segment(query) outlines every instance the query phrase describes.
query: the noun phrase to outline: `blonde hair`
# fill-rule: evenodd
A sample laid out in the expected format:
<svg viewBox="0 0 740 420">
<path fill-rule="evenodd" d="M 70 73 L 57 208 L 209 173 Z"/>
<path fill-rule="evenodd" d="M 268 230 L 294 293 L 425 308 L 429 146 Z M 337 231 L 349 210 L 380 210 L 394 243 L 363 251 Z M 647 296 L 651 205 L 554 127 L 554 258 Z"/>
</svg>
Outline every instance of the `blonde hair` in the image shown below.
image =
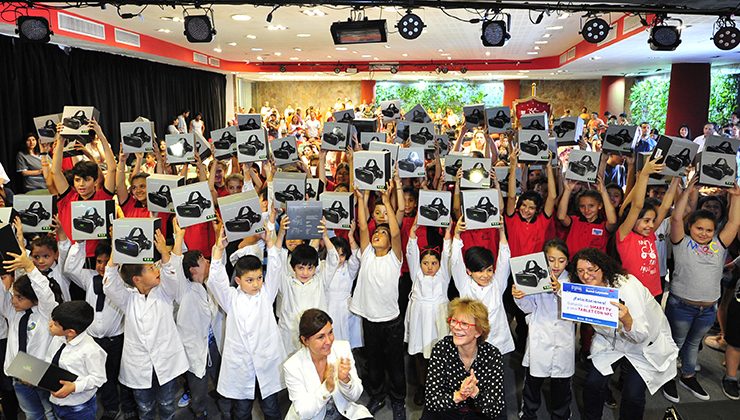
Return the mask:
<svg viewBox="0 0 740 420">
<path fill-rule="evenodd" d="M 485 342 L 490 332 L 490 325 L 488 317 L 488 309 L 481 301 L 468 298 L 456 298 L 448 304 L 448 318 L 452 318 L 461 314 L 471 316 L 474 320 L 475 326 L 480 335 L 478 338 L 478 344 Z"/>
</svg>

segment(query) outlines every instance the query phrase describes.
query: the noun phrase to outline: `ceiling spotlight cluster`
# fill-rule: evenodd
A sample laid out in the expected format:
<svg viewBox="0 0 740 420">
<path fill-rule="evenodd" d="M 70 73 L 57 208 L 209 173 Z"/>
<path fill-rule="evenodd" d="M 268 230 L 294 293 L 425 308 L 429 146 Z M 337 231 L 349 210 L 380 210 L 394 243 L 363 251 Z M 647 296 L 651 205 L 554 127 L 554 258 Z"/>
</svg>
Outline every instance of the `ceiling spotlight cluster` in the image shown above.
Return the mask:
<svg viewBox="0 0 740 420">
<path fill-rule="evenodd" d="M 503 47 L 511 37 L 511 35 L 508 31 L 511 26 L 511 15 L 506 13 L 499 18 L 495 17 L 491 20 L 483 21 L 481 38 L 483 45 L 487 47 Z"/>
<path fill-rule="evenodd" d="M 673 18 L 669 18 L 665 15 L 657 15 L 653 22 L 648 41 L 650 48 L 655 51 L 674 51 L 682 42 L 680 38 L 681 34 L 681 28 L 683 24 L 682 20 Z M 679 23 L 676 25 L 670 25 L 665 22 L 672 21 Z"/>
<path fill-rule="evenodd" d="M 736 27 L 735 23 L 730 16 L 721 16 L 714 25 L 713 35 L 712 39 L 716 47 L 722 50 L 732 50 L 740 44 L 740 30 Z"/>
<path fill-rule="evenodd" d="M 414 14 L 411 10 L 408 10 L 405 15 L 399 21 L 396 26 L 402 38 L 409 40 L 417 39 L 421 34 L 424 27 L 426 26 L 418 15 Z"/>
<path fill-rule="evenodd" d="M 587 42 L 596 44 L 604 41 L 608 36 L 611 26 L 605 19 L 593 14 L 587 14 L 580 20 L 583 21 L 583 18 L 587 18 L 585 24 L 582 22 L 580 33 Z"/>
<path fill-rule="evenodd" d="M 50 42 L 50 38 L 53 33 L 50 28 L 48 20 L 46 18 L 35 16 L 19 16 L 17 20 L 17 27 L 16 32 L 22 42 L 37 43 L 46 43 Z"/>
</svg>

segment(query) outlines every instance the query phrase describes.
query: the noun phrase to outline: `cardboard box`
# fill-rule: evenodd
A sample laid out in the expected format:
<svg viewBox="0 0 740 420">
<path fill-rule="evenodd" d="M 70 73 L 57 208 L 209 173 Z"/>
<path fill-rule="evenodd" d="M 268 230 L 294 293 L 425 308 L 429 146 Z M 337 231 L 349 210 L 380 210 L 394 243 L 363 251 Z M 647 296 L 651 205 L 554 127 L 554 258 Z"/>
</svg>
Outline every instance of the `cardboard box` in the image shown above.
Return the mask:
<svg viewBox="0 0 740 420">
<path fill-rule="evenodd" d="M 199 154 L 201 161 L 205 161 L 209 157 L 212 155 L 210 144 L 206 138 L 198 131 L 193 132 L 194 136 L 194 141 L 195 153 Z"/>
<path fill-rule="evenodd" d="M 462 191 L 462 207 L 467 230 L 472 230 L 496 227 L 500 227 L 502 223 L 502 219 L 501 215 L 502 211 L 499 207 L 499 192 L 495 189 L 477 189 L 475 190 L 466 190 Z"/>
<path fill-rule="evenodd" d="M 699 154 L 698 164 L 699 174 L 699 184 L 703 185 L 721 187 L 732 187 L 736 184 L 737 166 L 735 155 L 733 154 L 715 153 L 705 151 Z"/>
<path fill-rule="evenodd" d="M 82 151 L 77 148 L 77 144 L 84 144 L 75 139 L 65 137 L 64 140 L 66 144 L 63 149 L 63 157 L 65 158 L 69 157 L 80 156 L 84 154 Z"/>
<path fill-rule="evenodd" d="M 478 158 L 465 156 L 461 158 L 463 174 L 460 186 L 462 188 L 490 188 L 491 158 Z"/>
<path fill-rule="evenodd" d="M 476 104 L 474 105 L 467 105 L 463 107 L 463 114 L 465 121 L 466 127 L 471 128 L 481 127 L 485 125 L 486 121 L 485 116 L 485 104 Z"/>
<path fill-rule="evenodd" d="M 261 207 L 260 198 L 254 190 L 230 195 L 218 198 L 219 207 L 227 238 L 230 242 L 261 233 L 265 231 L 265 220 L 261 211 Z"/>
<path fill-rule="evenodd" d="M 165 136 L 166 150 L 166 160 L 168 164 L 177 164 L 194 162 L 195 144 L 195 139 L 193 133 L 184 133 L 182 134 L 168 134 Z"/>
<path fill-rule="evenodd" d="M 401 110 L 400 100 L 396 99 L 397 100 L 381 101 L 380 103 L 381 113 L 384 123 L 390 121 L 400 119 L 400 108 Z"/>
<path fill-rule="evenodd" d="M 290 226 L 286 233 L 286 240 L 299 239 L 311 240 L 322 238 L 322 234 L 319 230 L 320 223 L 322 219 L 322 203 L 318 202 L 288 202 L 286 214 L 290 219 Z"/>
<path fill-rule="evenodd" d="M 273 178 L 273 186 L 275 202 L 274 201 L 275 208 L 285 208 L 288 201 L 305 201 L 306 175 L 302 173 L 288 172 L 277 172 Z"/>
<path fill-rule="evenodd" d="M 115 216 L 115 204 L 113 200 L 87 200 L 72 202 L 71 207 L 72 229 L 71 236 L 74 241 L 106 238 L 109 237 L 109 229 Z"/>
<path fill-rule="evenodd" d="M 15 218 L 19 216 L 18 212 L 12 207 L 2 207 L 0 210 L 0 225 L 5 224 L 13 224 L 15 219 Z"/>
<path fill-rule="evenodd" d="M 319 178 L 307 178 L 306 181 L 305 194 L 307 200 L 315 201 L 319 201 L 319 197 L 324 191 L 324 186 Z"/>
<path fill-rule="evenodd" d="M 62 119 L 62 113 L 58 114 L 53 114 L 36 117 L 33 119 L 36 130 L 39 137 L 39 143 L 53 143 L 56 132 L 56 126 Z"/>
<path fill-rule="evenodd" d="M 57 213 L 56 196 L 52 195 L 14 195 L 13 208 L 17 211 L 23 226 L 24 233 L 49 232 L 53 230 L 51 225 L 55 214 Z"/>
<path fill-rule="evenodd" d="M 435 135 L 435 145 L 440 145 L 440 157 L 445 157 L 450 153 L 452 146 L 452 141 L 448 135 Z"/>
<path fill-rule="evenodd" d="M 63 128 L 61 134 L 64 135 L 77 135 L 86 136 L 90 135 L 89 124 L 93 118 L 99 122 L 99 111 L 91 106 L 65 106 L 63 109 L 62 118 Z"/>
<path fill-rule="evenodd" d="M 12 224 L 0 224 L 0 260 L 5 261 L 11 260 L 15 257 L 11 257 L 8 253 L 13 253 L 19 255 L 21 254 L 21 250 L 18 244 L 13 226 Z M 0 264 L 0 273 L 4 274 L 7 273 L 3 264 Z"/>
<path fill-rule="evenodd" d="M 519 161 L 524 162 L 547 162 L 548 160 L 549 144 L 548 146 L 549 139 L 547 130 L 525 130 L 521 129 L 518 138 L 521 152 L 519 157 Z"/>
<path fill-rule="evenodd" d="M 568 158 L 568 165 L 565 178 L 571 180 L 590 183 L 596 183 L 601 156 L 601 152 L 593 152 L 577 149 L 572 149 Z"/>
<path fill-rule="evenodd" d="M 499 166 L 493 168 L 500 185 L 502 197 L 507 198 L 508 196 L 508 186 L 510 181 L 509 176 L 509 167 L 497 167 Z M 522 193 L 522 186 L 521 182 L 522 172 L 521 168 L 517 167 L 515 170 L 516 184 L 516 194 L 519 195 Z"/>
<path fill-rule="evenodd" d="M 215 158 L 221 160 L 231 159 L 230 158 L 236 155 L 236 145 L 237 137 L 236 139 L 237 127 L 235 126 L 230 126 L 225 128 L 214 130 L 210 133 L 213 146 L 213 153 Z"/>
<path fill-rule="evenodd" d="M 505 105 L 501 107 L 486 108 L 485 110 L 487 126 L 487 130 L 489 134 L 496 133 L 503 133 L 511 129 L 512 125 L 511 118 L 511 109 Z"/>
<path fill-rule="evenodd" d="M 671 177 L 660 175 L 656 175 L 654 174 L 649 177 L 648 182 L 648 186 L 668 186 L 671 181 Z M 636 165 L 638 173 L 642 170 L 645 164 L 651 155 L 651 152 L 641 152 L 636 154 Z"/>
<path fill-rule="evenodd" d="M 405 113 L 404 118 L 406 120 L 415 123 L 432 123 L 432 119 L 421 104 L 417 104 L 407 112 Z"/>
<path fill-rule="evenodd" d="M 740 139 L 712 135 L 707 138 L 704 145 L 703 151 L 708 152 L 730 155 L 734 157 L 737 153 L 738 149 L 740 149 Z"/>
<path fill-rule="evenodd" d="M 448 191 L 420 190 L 418 199 L 417 220 L 417 224 L 421 226 L 449 227 L 451 221 L 452 193 Z"/>
<path fill-rule="evenodd" d="M 236 133 L 237 145 L 237 154 L 239 163 L 246 163 L 266 160 L 268 156 L 265 129 L 256 129 L 258 130 L 243 131 L 239 131 Z"/>
<path fill-rule="evenodd" d="M 180 227 L 187 227 L 216 220 L 215 208 L 207 181 L 203 181 L 175 188 L 171 190 L 172 200 Z"/>
<path fill-rule="evenodd" d="M 362 118 L 356 118 L 351 122 L 351 126 L 355 128 L 357 134 L 358 132 L 358 138 L 360 133 L 370 133 L 378 131 L 378 123 L 377 119 L 373 118 L 368 119 Z"/>
<path fill-rule="evenodd" d="M 698 150 L 699 145 L 690 140 L 677 137 L 664 136 L 660 136 L 656 145 L 651 154 L 651 159 L 658 159 L 658 163 L 664 163 L 665 167 L 660 173 L 661 175 L 674 176 L 683 176 L 687 167 L 693 162 Z"/>
<path fill-rule="evenodd" d="M 237 114 L 237 131 L 249 131 L 258 130 L 262 129 L 262 119 L 260 114 Z"/>
<path fill-rule="evenodd" d="M 375 142 L 374 141 L 369 143 L 369 151 L 387 151 L 390 153 L 391 161 L 391 166 L 394 167 L 398 158 L 399 148 L 400 150 L 400 145 L 395 143 L 391 143 Z"/>
<path fill-rule="evenodd" d="M 360 132 L 360 142 L 363 150 L 369 150 L 369 144 L 372 142 L 386 143 L 387 136 L 386 133 L 380 132 Z"/>
<path fill-rule="evenodd" d="M 283 138 L 273 139 L 270 143 L 270 147 L 277 166 L 285 165 L 296 162 L 299 160 L 297 152 L 296 139 L 294 136 L 288 136 Z"/>
<path fill-rule="evenodd" d="M 462 167 L 462 158 L 468 156 L 460 152 L 452 152 L 444 158 L 442 163 L 445 177 L 445 182 L 456 182 L 457 171 Z"/>
<path fill-rule="evenodd" d="M 410 147 L 408 148 L 398 148 L 398 172 L 400 178 L 413 178 L 426 176 L 426 170 L 424 162 L 424 147 Z"/>
<path fill-rule="evenodd" d="M 186 185 L 184 176 L 176 175 L 152 174 L 146 178 L 147 192 L 147 207 L 150 212 L 160 212 L 175 213 L 171 192 L 175 188 Z"/>
<path fill-rule="evenodd" d="M 410 133 L 410 123 L 406 121 L 398 121 L 398 124 L 396 126 L 396 135 L 394 139 L 394 143 L 402 144 L 409 139 Z"/>
<path fill-rule="evenodd" d="M 602 144 L 602 150 L 605 152 L 617 153 L 622 155 L 633 153 L 632 146 L 640 131 L 640 127 L 635 125 L 608 125 Z"/>
<path fill-rule="evenodd" d="M 327 228 L 334 229 L 349 230 L 351 223 L 354 219 L 355 206 L 354 195 L 350 192 L 324 192 L 318 197 L 322 205 L 322 214 L 326 221 Z"/>
<path fill-rule="evenodd" d="M 510 259 L 512 276 L 517 288 L 528 295 L 547 292 L 551 292 L 550 275 L 546 257 L 542 252 L 515 257 Z"/>
<path fill-rule="evenodd" d="M 558 146 L 562 146 L 577 145 L 579 142 L 583 133 L 584 127 L 584 121 L 578 116 L 574 116 L 570 117 L 565 117 L 557 119 L 553 122 L 553 130 L 556 136 Z"/>
<path fill-rule="evenodd" d="M 113 221 L 113 247 L 115 251 L 113 254 L 113 262 L 120 264 L 132 263 L 137 264 L 151 264 L 160 259 L 160 255 L 155 246 L 155 232 L 161 228 L 161 218 L 124 218 Z"/>
<path fill-rule="evenodd" d="M 154 145 L 154 130 L 153 123 L 149 122 L 120 122 L 120 131 L 123 153 L 132 153 L 149 152 L 153 151 Z"/>
<path fill-rule="evenodd" d="M 334 118 L 337 123 L 349 123 L 355 119 L 355 114 L 353 109 L 346 109 L 348 110 L 343 110 L 334 112 L 333 115 Z"/>
<path fill-rule="evenodd" d="M 354 183 L 355 187 L 361 190 L 386 190 L 386 184 L 391 176 L 391 152 L 386 150 L 382 151 L 372 151 L 372 147 L 375 142 L 371 142 L 371 151 L 361 151 L 353 153 Z"/>
<path fill-rule="evenodd" d="M 328 122 L 324 124 L 321 145 L 321 150 L 345 151 L 350 137 L 350 125 L 345 122 L 340 123 L 334 122 Z"/>
<path fill-rule="evenodd" d="M 548 116 L 546 112 L 540 113 L 532 113 L 523 115 L 519 120 L 521 130 L 545 131 L 549 131 L 549 121 Z"/>
<path fill-rule="evenodd" d="M 424 147 L 426 149 L 434 149 L 435 144 L 434 123 L 417 123 L 411 122 L 409 125 L 409 139 L 412 145 Z"/>
</svg>

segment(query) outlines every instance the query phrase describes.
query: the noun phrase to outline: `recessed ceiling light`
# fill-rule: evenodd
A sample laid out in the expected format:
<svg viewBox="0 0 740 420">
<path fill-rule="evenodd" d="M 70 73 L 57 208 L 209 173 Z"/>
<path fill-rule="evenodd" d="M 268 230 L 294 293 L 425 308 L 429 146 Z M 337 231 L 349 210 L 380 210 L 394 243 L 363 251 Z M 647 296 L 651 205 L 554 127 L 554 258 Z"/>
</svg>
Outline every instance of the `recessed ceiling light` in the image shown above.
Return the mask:
<svg viewBox="0 0 740 420">
<path fill-rule="evenodd" d="M 393 6 L 388 6 L 390 7 L 384 7 L 384 11 L 389 12 L 397 12 L 398 10 L 398 8 Z"/>
<path fill-rule="evenodd" d="M 436 50 L 441 53 L 444 52 L 444 51 L 445 50 L 441 49 Z"/>
<path fill-rule="evenodd" d="M 347 47 L 335 47 L 335 50 L 340 51 L 346 51 L 347 49 Z"/>
<path fill-rule="evenodd" d="M 262 51 L 264 50 L 261 48 L 251 48 L 251 51 L 257 52 Z"/>
<path fill-rule="evenodd" d="M 372 56 L 370 55 L 362 55 L 362 58 L 369 58 Z"/>
<path fill-rule="evenodd" d="M 391 46 L 386 44 L 383 46 L 387 49 L 390 49 L 391 47 Z"/>
<path fill-rule="evenodd" d="M 533 43 L 538 44 L 542 44 L 540 45 L 548 44 L 549 41 L 543 40 L 539 41 L 536 41 Z"/>
<path fill-rule="evenodd" d="M 407 53 L 403 53 L 402 56 L 404 57 L 408 57 L 408 54 Z"/>
<path fill-rule="evenodd" d="M 246 34 L 246 38 L 250 39 L 254 39 L 258 38 L 256 36 L 252 34 L 248 34 L 247 36 Z"/>
<path fill-rule="evenodd" d="M 373 57 L 373 60 L 379 60 L 379 58 L 377 57 Z"/>
<path fill-rule="evenodd" d="M 527 70 L 519 70 L 520 73 L 528 73 L 531 71 Z"/>
<path fill-rule="evenodd" d="M 549 26 L 551 27 L 546 27 L 546 30 L 559 30 L 563 29 L 563 26 Z"/>
<path fill-rule="evenodd" d="M 177 22 L 181 22 L 182 20 L 182 18 L 178 17 L 170 17 L 166 16 L 164 17 L 160 17 L 161 21 L 162 20 Z"/>
<path fill-rule="evenodd" d="M 248 21 L 252 19 L 252 17 L 247 15 L 239 14 L 233 14 L 235 15 L 231 15 L 231 18 L 236 21 Z"/>
<path fill-rule="evenodd" d="M 485 54 L 486 56 L 490 56 L 491 55 L 490 51 L 486 51 Z"/>
<path fill-rule="evenodd" d="M 302 38 L 306 38 L 311 36 L 311 34 L 305 33 L 300 33 L 295 36 Z"/>
<path fill-rule="evenodd" d="M 166 33 L 171 33 L 171 30 L 162 28 L 161 28 L 157 30 L 159 31 L 157 32 Z"/>
<path fill-rule="evenodd" d="M 558 19 L 567 19 L 570 15 L 570 13 L 562 13 L 559 17 L 558 15 Z"/>
<path fill-rule="evenodd" d="M 221 53 L 222 51 L 222 49 L 218 47 L 217 47 L 213 49 L 214 52 Z"/>
<path fill-rule="evenodd" d="M 302 50 L 302 49 L 298 47 L 294 47 L 293 49 L 294 51 L 301 52 Z"/>
<path fill-rule="evenodd" d="M 262 61 L 265 59 L 261 56 L 257 56 L 256 59 L 260 61 Z"/>
<path fill-rule="evenodd" d="M 450 56 L 450 53 L 441 53 L 443 54 L 439 54 L 442 56 Z"/>
<path fill-rule="evenodd" d="M 544 38 L 548 38 L 552 36 L 552 34 L 548 33 L 544 33 L 542 37 Z"/>
<path fill-rule="evenodd" d="M 280 52 L 275 52 L 274 55 L 276 56 L 280 56 L 283 54 Z"/>
<path fill-rule="evenodd" d="M 354 50 L 351 52 L 354 54 L 358 54 L 358 52 Z"/>
<path fill-rule="evenodd" d="M 530 51 L 526 53 L 529 55 L 536 55 L 540 54 L 536 51 Z"/>
<path fill-rule="evenodd" d="M 324 16 L 327 14 L 326 13 L 319 9 L 313 8 L 315 9 L 306 9 L 302 10 L 302 13 L 308 16 L 314 16 L 319 17 Z"/>
<path fill-rule="evenodd" d="M 231 42 L 226 45 L 233 46 L 237 46 L 237 43 L 235 42 Z"/>
<path fill-rule="evenodd" d="M 272 31 L 282 30 L 286 30 L 288 28 L 282 25 L 273 25 L 271 24 L 266 26 L 266 29 Z"/>
<path fill-rule="evenodd" d="M 290 57 L 290 60 L 295 61 L 300 59 L 297 57 Z"/>
<path fill-rule="evenodd" d="M 540 47 L 539 46 L 535 46 L 534 49 L 535 50 L 540 50 Z"/>
<path fill-rule="evenodd" d="M 327 58 L 332 58 L 332 56 L 331 55 L 327 55 Z"/>
</svg>

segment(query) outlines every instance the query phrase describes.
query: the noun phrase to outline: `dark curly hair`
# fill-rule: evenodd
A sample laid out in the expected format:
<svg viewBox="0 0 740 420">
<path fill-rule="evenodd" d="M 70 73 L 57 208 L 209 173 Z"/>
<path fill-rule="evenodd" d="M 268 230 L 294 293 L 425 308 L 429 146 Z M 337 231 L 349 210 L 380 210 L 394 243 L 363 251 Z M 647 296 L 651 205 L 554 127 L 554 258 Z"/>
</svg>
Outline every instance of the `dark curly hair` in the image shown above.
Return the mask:
<svg viewBox="0 0 740 420">
<path fill-rule="evenodd" d="M 627 272 L 615 259 L 595 248 L 584 248 L 576 253 L 572 258 L 569 269 L 569 275 L 571 282 L 578 283 L 582 283 L 577 273 L 576 267 L 578 260 L 585 260 L 598 267 L 603 273 L 606 284 L 610 287 L 619 287 L 619 276 L 626 276 Z"/>
</svg>

